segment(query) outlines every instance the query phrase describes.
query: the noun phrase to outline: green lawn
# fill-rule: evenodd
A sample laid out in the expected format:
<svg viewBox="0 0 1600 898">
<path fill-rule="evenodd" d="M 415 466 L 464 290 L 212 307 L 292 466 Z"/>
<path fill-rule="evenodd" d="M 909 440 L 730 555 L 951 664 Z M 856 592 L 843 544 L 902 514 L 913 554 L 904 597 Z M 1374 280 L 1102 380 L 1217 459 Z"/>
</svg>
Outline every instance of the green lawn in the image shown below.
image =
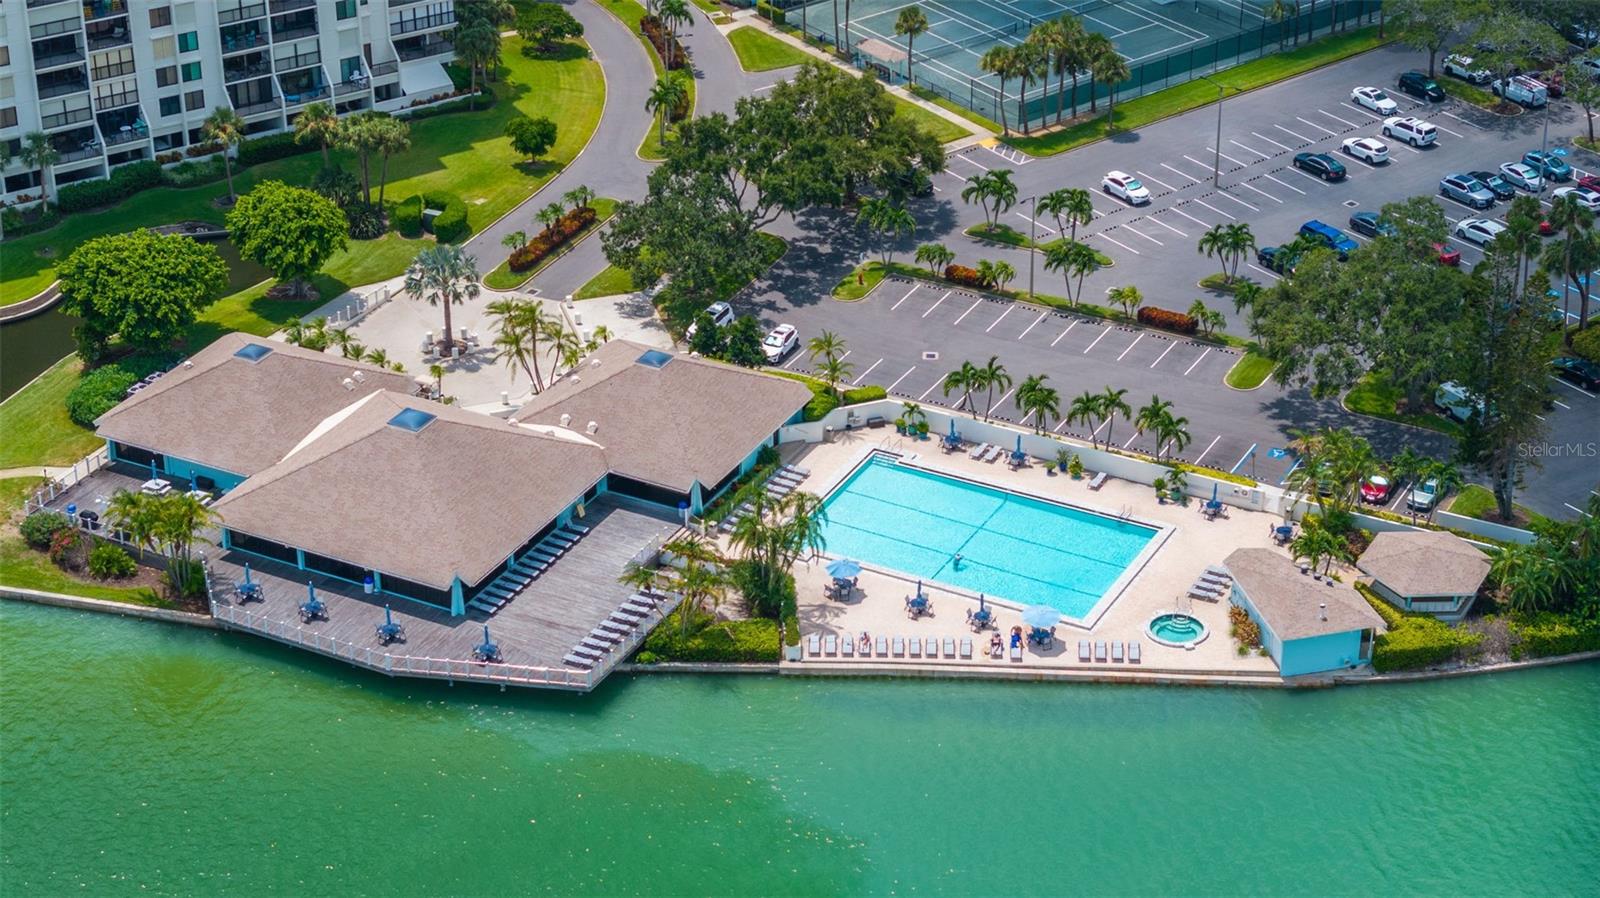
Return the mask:
<svg viewBox="0 0 1600 898">
<path fill-rule="evenodd" d="M 64 399 L 77 382 L 81 365 L 76 355 L 71 355 L 57 363 L 35 381 L 6 399 L 0 406 L 0 469 L 38 465 L 69 465 L 83 458 L 100 444 L 92 432 L 79 426 L 67 416 Z"/>
<path fill-rule="evenodd" d="M 1499 517 L 1497 504 L 1492 491 L 1479 485 L 1469 484 L 1461 489 L 1443 510 L 1459 515 L 1499 523 L 1504 523 Z M 1513 504 L 1515 516 L 1521 520 L 1517 526 L 1549 523 L 1549 519 L 1520 505 Z"/>
<path fill-rule="evenodd" d="M 914 103 L 897 96 L 891 95 L 896 105 L 896 117 L 909 119 L 926 131 L 932 134 L 942 143 L 948 143 L 971 135 L 971 131 Z"/>
<path fill-rule="evenodd" d="M 920 99 L 930 102 L 971 122 L 980 128 L 994 134 L 1000 133 L 1001 127 L 998 123 L 960 105 L 926 88 L 918 86 L 912 86 L 909 91 Z"/>
<path fill-rule="evenodd" d="M 1325 38 L 1225 70 L 1214 79 L 1223 84 L 1228 96 L 1266 86 L 1369 50 L 1386 43 L 1390 38 L 1379 38 L 1375 26 Z M 1207 81 L 1195 80 L 1115 104 L 1118 130 L 1132 130 L 1168 117 L 1213 103 L 1217 100 L 1217 88 Z M 1104 115 L 1055 132 L 1031 137 L 1010 136 L 1005 140 L 1013 146 L 1035 156 L 1054 155 L 1106 137 L 1110 131 Z"/>
<path fill-rule="evenodd" d="M 854 301 L 863 298 L 880 284 L 889 270 L 877 261 L 869 261 L 846 275 L 833 289 L 831 294 L 835 300 Z"/>
<path fill-rule="evenodd" d="M 596 211 L 596 219 L 590 226 L 570 240 L 556 251 L 547 256 L 531 269 L 519 273 L 510 271 L 509 260 L 501 263 L 483 278 L 483 283 L 491 289 L 500 290 L 514 290 L 526 283 L 563 255 L 600 228 L 613 214 L 618 201 L 608 198 L 598 198 L 591 203 Z"/>
<path fill-rule="evenodd" d="M 728 32 L 726 36 L 738 57 L 741 67 L 749 72 L 760 72 L 800 65 L 812 58 L 809 54 L 753 26 L 741 26 Z"/>
<path fill-rule="evenodd" d="M 69 575 L 52 564 L 45 553 L 31 549 L 19 536 L 8 530 L 0 533 L 0 583 L 13 587 L 69 594 L 146 606 L 165 607 L 170 605 L 148 589 L 109 586 Z M 20 508 L 23 500 L 44 482 L 43 478 L 24 477 L 0 480 L 0 520 L 11 518 Z"/>
<path fill-rule="evenodd" d="M 620 20 L 641 43 L 658 77 L 665 73 L 664 65 L 653 47 L 640 30 L 639 23 L 646 14 L 645 8 L 634 0 L 595 0 L 599 5 Z M 664 159 L 658 125 L 653 120 L 637 151 L 639 156 L 647 160 L 656 161 Z M 686 76 L 690 110 L 695 108 L 695 83 L 690 72 L 680 69 Z M 669 142 L 674 131 L 669 127 L 667 131 Z"/>
<path fill-rule="evenodd" d="M 1270 375 L 1275 366 L 1274 362 L 1269 358 L 1252 351 L 1244 354 L 1226 374 L 1225 381 L 1232 388 L 1243 390 L 1250 390 L 1261 386 Z"/>
<path fill-rule="evenodd" d="M 1385 380 L 1368 373 L 1344 397 L 1344 406 L 1353 412 L 1436 431 L 1458 438 L 1463 435 L 1463 428 L 1454 420 L 1432 412 L 1400 414 L 1396 409 L 1403 398 L 1402 391 Z"/>
<path fill-rule="evenodd" d="M 609 265 L 588 281 L 573 294 L 575 300 L 582 300 L 605 296 L 612 296 L 631 292 L 635 289 L 629 272 L 613 265 Z"/>
<path fill-rule="evenodd" d="M 597 62 L 571 51 L 558 59 L 531 59 L 522 55 L 520 39 L 510 38 L 505 41 L 501 79 L 491 86 L 500 99 L 492 109 L 439 116 L 412 122 L 412 149 L 391 159 L 386 199 L 397 200 L 425 190 L 442 190 L 459 194 L 467 204 L 469 225 L 476 231 L 501 216 L 529 197 L 577 155 L 596 128 L 604 101 L 604 80 Z M 0 279 L 0 305 L 24 300 L 45 288 L 55 277 L 55 263 L 83 241 L 97 236 L 186 219 L 222 222 L 224 213 L 211 203 L 227 191 L 223 182 L 185 190 L 162 188 L 147 190 L 115 207 L 97 212 L 73 214 L 48 231 L 5 241 L 6 261 Z M 502 133 L 506 121 L 516 114 L 551 117 L 558 125 L 559 137 L 548 156 L 531 164 L 517 156 Z M 298 184 L 310 183 L 322 163 L 315 152 L 261 164 L 235 173 L 236 188 L 242 193 L 261 180 L 275 179 Z M 397 275 L 404 267 L 392 265 L 396 256 L 374 251 L 371 242 L 352 242 L 348 260 L 332 259 L 327 269 L 365 278 L 347 283 L 360 284 Z M 357 168 L 351 154 L 338 150 L 333 157 L 351 171 Z"/>
</svg>

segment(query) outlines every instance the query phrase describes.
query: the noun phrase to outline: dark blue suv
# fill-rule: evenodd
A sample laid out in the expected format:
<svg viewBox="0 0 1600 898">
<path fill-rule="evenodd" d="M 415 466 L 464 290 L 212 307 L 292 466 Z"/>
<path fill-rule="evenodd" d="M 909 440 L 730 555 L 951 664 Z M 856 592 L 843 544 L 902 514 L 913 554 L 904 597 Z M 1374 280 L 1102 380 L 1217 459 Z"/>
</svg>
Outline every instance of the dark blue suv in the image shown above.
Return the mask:
<svg viewBox="0 0 1600 898">
<path fill-rule="evenodd" d="M 1312 220 L 1303 224 L 1299 231 L 1300 235 L 1318 242 L 1337 252 L 1341 261 L 1346 260 L 1350 252 L 1359 248 L 1359 244 L 1339 229 L 1318 220 Z"/>
</svg>

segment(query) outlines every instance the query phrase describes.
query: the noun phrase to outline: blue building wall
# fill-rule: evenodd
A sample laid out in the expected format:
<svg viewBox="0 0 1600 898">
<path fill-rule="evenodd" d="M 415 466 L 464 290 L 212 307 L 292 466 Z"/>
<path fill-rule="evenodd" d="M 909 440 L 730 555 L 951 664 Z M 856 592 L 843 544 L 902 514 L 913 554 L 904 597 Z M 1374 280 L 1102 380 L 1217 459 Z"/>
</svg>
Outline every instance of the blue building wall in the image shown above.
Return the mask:
<svg viewBox="0 0 1600 898">
<path fill-rule="evenodd" d="M 191 477 L 208 477 L 215 483 L 218 490 L 225 492 L 237 486 L 245 480 L 244 476 L 174 456 L 156 453 L 162 460 L 156 466 L 158 472 L 167 475 L 178 482 L 178 486 L 185 486 Z M 107 445 L 108 458 L 114 461 L 127 461 L 119 456 L 115 442 L 108 440 Z"/>
<path fill-rule="evenodd" d="M 1292 640 L 1282 643 L 1279 662 L 1280 672 L 1284 677 L 1344 669 L 1360 663 L 1361 630 L 1352 630 L 1338 633 Z"/>
</svg>

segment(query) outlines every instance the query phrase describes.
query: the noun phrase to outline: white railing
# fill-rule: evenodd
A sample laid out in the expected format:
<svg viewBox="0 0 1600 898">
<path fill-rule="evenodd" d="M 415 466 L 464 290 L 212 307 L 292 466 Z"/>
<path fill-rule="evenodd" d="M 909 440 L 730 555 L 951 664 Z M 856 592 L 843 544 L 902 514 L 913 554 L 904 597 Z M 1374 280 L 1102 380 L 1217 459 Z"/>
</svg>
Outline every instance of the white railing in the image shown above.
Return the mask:
<svg viewBox="0 0 1600 898">
<path fill-rule="evenodd" d="M 109 462 L 108 450 L 103 446 L 74 464 L 60 477 L 51 479 L 37 490 L 24 504 L 24 514 L 30 514 L 45 510 L 49 504 L 72 487 Z"/>
<path fill-rule="evenodd" d="M 340 329 L 345 329 L 357 323 L 369 314 L 387 303 L 391 298 L 391 289 L 387 286 L 382 286 L 366 294 L 358 294 L 342 308 L 335 310 L 327 316 L 328 326 Z"/>
</svg>

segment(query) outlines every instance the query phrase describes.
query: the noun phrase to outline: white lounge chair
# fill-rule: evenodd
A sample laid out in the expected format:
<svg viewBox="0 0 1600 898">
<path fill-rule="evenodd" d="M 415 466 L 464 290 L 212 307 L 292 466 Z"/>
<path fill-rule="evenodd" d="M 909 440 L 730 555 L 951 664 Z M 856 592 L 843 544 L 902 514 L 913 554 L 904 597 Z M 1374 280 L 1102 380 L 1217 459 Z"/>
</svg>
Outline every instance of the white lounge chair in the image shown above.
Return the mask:
<svg viewBox="0 0 1600 898">
<path fill-rule="evenodd" d="M 1020 663 L 1023 659 L 1023 654 L 1021 646 L 1014 646 L 1010 648 L 1010 661 Z"/>
<path fill-rule="evenodd" d="M 815 657 L 821 653 L 821 642 L 819 634 L 812 633 L 807 638 L 807 655 Z"/>
<path fill-rule="evenodd" d="M 854 657 L 855 642 L 854 638 L 846 636 L 841 640 L 841 653 L 843 657 Z"/>
<path fill-rule="evenodd" d="M 1113 641 L 1111 644 L 1111 662 L 1121 663 L 1123 659 L 1123 643 L 1120 641 Z"/>
<path fill-rule="evenodd" d="M 612 642 L 603 640 L 591 635 L 586 637 L 580 642 L 580 646 L 590 648 L 603 653 L 608 651 L 616 644 Z"/>
<path fill-rule="evenodd" d="M 960 641 L 960 657 L 963 659 L 971 659 L 973 654 L 973 645 L 972 640 L 968 637 L 963 637 Z"/>
<path fill-rule="evenodd" d="M 603 653 L 598 650 L 580 645 L 574 648 L 571 653 L 576 656 L 588 658 L 594 661 L 598 661 L 603 657 Z"/>
<path fill-rule="evenodd" d="M 1089 640 L 1080 640 L 1078 644 L 1078 657 L 1080 662 L 1087 663 L 1091 661 L 1091 652 Z"/>
<path fill-rule="evenodd" d="M 993 444 L 985 443 L 981 443 L 974 446 L 969 453 L 969 459 L 977 460 L 991 448 Z"/>
<path fill-rule="evenodd" d="M 1139 642 L 1135 641 L 1129 643 L 1128 648 L 1128 659 L 1129 663 L 1137 664 L 1141 662 L 1141 648 Z"/>
<path fill-rule="evenodd" d="M 955 641 L 953 637 L 945 637 L 943 640 L 943 650 L 946 657 L 951 658 L 955 658 Z"/>
<path fill-rule="evenodd" d="M 570 653 L 562 659 L 564 664 L 571 667 L 587 670 L 592 668 L 594 664 L 592 660 Z"/>
<path fill-rule="evenodd" d="M 876 637 L 874 647 L 876 655 L 880 657 L 887 657 L 889 653 L 889 646 L 888 639 L 883 636 Z"/>
<path fill-rule="evenodd" d="M 903 657 L 906 652 L 906 647 L 905 638 L 900 636 L 895 636 L 892 642 L 892 654 L 896 657 Z"/>
<path fill-rule="evenodd" d="M 1210 565 L 1205 569 L 1205 573 L 1231 581 L 1231 574 L 1224 568 L 1214 565 Z"/>
<path fill-rule="evenodd" d="M 908 640 L 908 653 L 909 657 L 920 657 L 922 653 L 922 639 L 917 637 L 913 637 Z"/>
<path fill-rule="evenodd" d="M 1096 641 L 1094 645 L 1094 658 L 1096 662 L 1105 662 L 1107 658 L 1107 647 L 1105 641 Z"/>
<path fill-rule="evenodd" d="M 1107 472 L 1098 472 L 1089 482 L 1088 487 L 1092 490 L 1099 490 L 1108 478 Z"/>
<path fill-rule="evenodd" d="M 830 634 L 824 638 L 824 654 L 832 656 L 838 654 L 838 636 Z"/>
</svg>

